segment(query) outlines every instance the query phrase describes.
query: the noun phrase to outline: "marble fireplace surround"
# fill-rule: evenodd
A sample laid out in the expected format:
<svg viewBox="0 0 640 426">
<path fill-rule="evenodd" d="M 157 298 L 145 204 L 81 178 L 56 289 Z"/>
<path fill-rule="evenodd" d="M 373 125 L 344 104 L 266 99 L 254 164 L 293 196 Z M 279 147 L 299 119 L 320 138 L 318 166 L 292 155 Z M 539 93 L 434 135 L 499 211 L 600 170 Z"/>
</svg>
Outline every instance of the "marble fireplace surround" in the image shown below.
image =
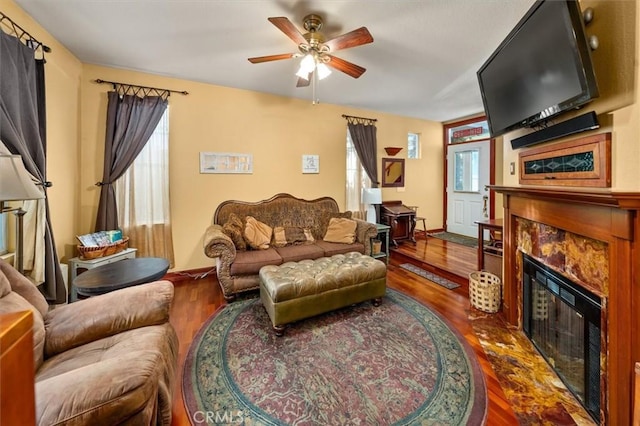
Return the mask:
<svg viewBox="0 0 640 426">
<path fill-rule="evenodd" d="M 640 339 L 636 331 L 640 329 L 640 252 L 640 193 L 616 192 L 608 190 L 570 189 L 555 189 L 535 187 L 513 187 L 491 186 L 493 190 L 504 195 L 504 239 L 503 314 L 507 322 L 522 329 L 522 252 L 529 254 L 581 285 L 602 297 L 603 304 L 601 328 L 603 332 L 601 364 L 601 424 L 632 424 L 634 361 L 640 361 Z"/>
</svg>

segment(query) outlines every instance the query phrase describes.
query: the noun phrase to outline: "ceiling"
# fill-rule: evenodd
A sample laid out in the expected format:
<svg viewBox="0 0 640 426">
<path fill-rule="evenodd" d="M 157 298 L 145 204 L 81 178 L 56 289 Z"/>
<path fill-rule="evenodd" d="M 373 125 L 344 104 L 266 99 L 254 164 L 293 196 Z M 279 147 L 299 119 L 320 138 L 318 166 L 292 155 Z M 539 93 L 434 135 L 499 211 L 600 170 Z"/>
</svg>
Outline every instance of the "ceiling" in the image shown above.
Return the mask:
<svg viewBox="0 0 640 426">
<path fill-rule="evenodd" d="M 285 96 L 312 100 L 311 87 L 297 88 L 295 74 L 300 58 L 251 65 L 246 58 L 296 52 L 297 48 L 289 38 L 268 21 L 268 17 L 286 16 L 303 33 L 302 18 L 313 11 L 324 18 L 323 32 L 328 39 L 363 26 L 367 27 L 374 39 L 373 43 L 336 52 L 336 56 L 366 68 L 365 72 L 358 80 L 336 71 L 318 85 L 316 95 L 320 102 L 340 105 L 442 122 L 483 112 L 483 108 L 476 77 L 477 70 L 531 6 L 533 0 L 333 0 L 314 1 L 268 0 L 14 0 L 31 16 L 82 62 Z"/>
</svg>

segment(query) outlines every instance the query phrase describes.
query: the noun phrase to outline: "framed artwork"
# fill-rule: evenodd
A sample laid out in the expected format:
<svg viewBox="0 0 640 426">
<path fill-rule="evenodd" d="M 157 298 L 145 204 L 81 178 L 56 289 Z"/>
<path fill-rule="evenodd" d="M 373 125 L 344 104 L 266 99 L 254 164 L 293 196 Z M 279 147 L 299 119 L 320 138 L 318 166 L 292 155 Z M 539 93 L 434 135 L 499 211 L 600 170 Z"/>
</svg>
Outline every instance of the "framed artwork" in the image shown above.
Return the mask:
<svg viewBox="0 0 640 426">
<path fill-rule="evenodd" d="M 383 158 L 382 161 L 382 187 L 404 187 L 405 160 L 397 158 Z"/>
<path fill-rule="evenodd" d="M 253 161 L 252 154 L 230 153 L 206 152 L 200 152 L 200 173 L 238 174 L 253 174 Z"/>
<path fill-rule="evenodd" d="M 315 174 L 319 173 L 319 155 L 302 155 L 302 173 L 307 174 Z"/>
</svg>

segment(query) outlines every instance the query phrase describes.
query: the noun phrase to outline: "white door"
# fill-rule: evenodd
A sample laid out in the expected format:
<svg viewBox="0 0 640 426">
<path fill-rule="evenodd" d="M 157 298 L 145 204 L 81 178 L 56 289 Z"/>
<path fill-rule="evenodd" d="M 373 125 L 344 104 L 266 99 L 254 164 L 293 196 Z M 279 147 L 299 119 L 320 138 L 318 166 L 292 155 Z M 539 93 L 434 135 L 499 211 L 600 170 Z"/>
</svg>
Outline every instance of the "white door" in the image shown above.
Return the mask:
<svg viewBox="0 0 640 426">
<path fill-rule="evenodd" d="M 485 187 L 489 184 L 490 164 L 490 140 L 479 142 L 455 144 L 448 145 L 447 160 L 448 175 L 447 180 L 447 220 L 446 227 L 448 232 L 474 237 L 478 237 L 478 228 L 474 222 L 489 219 L 489 191 Z"/>
</svg>

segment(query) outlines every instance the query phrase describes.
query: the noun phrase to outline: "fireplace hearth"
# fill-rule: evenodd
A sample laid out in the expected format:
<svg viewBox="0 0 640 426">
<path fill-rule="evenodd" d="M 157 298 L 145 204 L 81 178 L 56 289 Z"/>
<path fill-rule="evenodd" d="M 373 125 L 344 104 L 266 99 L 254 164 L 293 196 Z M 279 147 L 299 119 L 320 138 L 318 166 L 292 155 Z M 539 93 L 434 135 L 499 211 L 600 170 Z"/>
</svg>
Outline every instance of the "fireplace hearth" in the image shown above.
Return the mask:
<svg viewBox="0 0 640 426">
<path fill-rule="evenodd" d="M 526 253 L 601 300 L 600 323 L 600 344 L 599 423 L 603 425 L 626 425 L 632 423 L 634 365 L 640 358 L 640 314 L 640 289 L 638 285 L 640 273 L 640 193 L 615 191 L 607 189 L 538 187 L 530 186 L 490 186 L 492 190 L 503 195 L 504 215 L 504 258 L 502 315 L 509 324 L 524 330 L 524 263 L 522 253 Z"/>
<path fill-rule="evenodd" d="M 600 381 L 601 299 L 597 296 L 529 256 L 523 253 L 523 330 L 537 349 L 587 411 L 596 421 L 600 421 Z"/>
</svg>

